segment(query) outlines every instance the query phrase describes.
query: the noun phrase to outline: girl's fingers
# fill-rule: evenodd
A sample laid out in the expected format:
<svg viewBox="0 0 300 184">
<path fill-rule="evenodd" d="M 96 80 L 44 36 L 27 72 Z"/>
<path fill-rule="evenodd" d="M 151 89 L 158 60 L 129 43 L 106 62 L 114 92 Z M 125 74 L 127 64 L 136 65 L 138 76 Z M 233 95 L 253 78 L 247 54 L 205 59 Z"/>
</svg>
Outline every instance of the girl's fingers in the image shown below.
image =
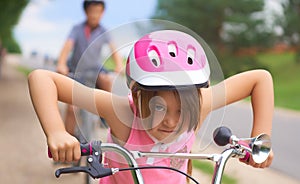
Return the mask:
<svg viewBox="0 0 300 184">
<path fill-rule="evenodd" d="M 264 169 L 266 167 L 270 167 L 271 164 L 273 160 L 273 154 L 270 154 L 270 156 L 268 158 L 264 163 Z"/>
<path fill-rule="evenodd" d="M 268 167 L 272 164 L 274 156 L 274 153 L 271 149 L 271 151 L 268 158 L 267 163 L 267 167 Z"/>
<path fill-rule="evenodd" d="M 252 159 L 252 155 L 249 160 L 249 165 L 254 166 L 252 167 L 257 167 L 258 164 Z"/>
<path fill-rule="evenodd" d="M 52 135 L 48 137 L 47 143 L 48 141 L 48 147 L 50 148 L 52 156 L 54 161 L 66 162 L 71 162 L 75 160 L 79 160 L 80 156 L 80 144 L 77 139 L 66 132 L 57 132 L 59 133 L 51 134 Z M 79 155 L 78 153 L 79 151 Z"/>
<path fill-rule="evenodd" d="M 76 145 L 67 148 L 53 149 L 51 152 L 52 157 L 54 161 L 67 162 L 77 161 L 79 160 L 81 155 L 80 148 L 80 144 Z"/>
<path fill-rule="evenodd" d="M 50 150 L 53 160 L 57 162 L 58 160 L 59 162 L 58 153 L 57 149 L 53 149 L 51 150 Z"/>
<path fill-rule="evenodd" d="M 62 149 L 61 148 L 58 152 L 59 160 L 61 162 L 65 162 L 66 156 L 66 151 Z"/>
<path fill-rule="evenodd" d="M 262 168 L 266 168 L 270 166 L 273 160 L 273 152 L 271 151 L 266 161 L 262 163 L 261 163 L 259 167 Z"/>
<path fill-rule="evenodd" d="M 260 168 L 264 168 L 268 167 L 268 160 L 264 162 L 260 165 Z"/>
<path fill-rule="evenodd" d="M 73 148 L 73 157 L 74 161 L 78 161 L 79 160 L 81 156 L 80 144 L 78 141 L 76 145 L 75 143 L 75 146 Z"/>
<path fill-rule="evenodd" d="M 270 166 L 272 162 L 273 158 L 273 153 L 271 152 L 269 156 L 265 162 L 259 164 L 254 162 L 254 161 L 251 157 L 250 159 L 248 163 L 249 166 L 250 165 L 256 168 L 266 168 Z M 245 162 L 246 163 L 247 165 L 247 162 Z"/>
<path fill-rule="evenodd" d="M 253 167 L 258 168 L 265 168 L 270 167 L 270 166 L 272 163 L 274 156 L 274 154 L 272 150 L 271 151 L 268 157 L 264 162 L 259 164 L 254 161 L 251 155 L 247 160 L 241 159 L 239 160 L 242 162 Z"/>
<path fill-rule="evenodd" d="M 72 162 L 73 160 L 73 149 L 69 149 L 67 150 L 65 156 L 66 154 L 66 161 L 68 162 Z"/>
</svg>

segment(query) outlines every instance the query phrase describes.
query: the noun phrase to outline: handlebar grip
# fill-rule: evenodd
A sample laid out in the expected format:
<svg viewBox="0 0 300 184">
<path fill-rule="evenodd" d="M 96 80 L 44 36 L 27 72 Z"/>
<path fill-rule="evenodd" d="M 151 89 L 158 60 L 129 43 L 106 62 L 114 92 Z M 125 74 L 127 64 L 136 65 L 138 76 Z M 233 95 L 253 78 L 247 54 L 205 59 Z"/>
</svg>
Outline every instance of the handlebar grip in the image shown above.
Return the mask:
<svg viewBox="0 0 300 184">
<path fill-rule="evenodd" d="M 80 144 L 81 154 L 81 156 L 87 156 L 92 155 L 93 151 L 92 147 L 92 143 L 87 143 L 85 144 Z M 48 150 L 48 156 L 49 158 L 53 158 L 52 154 L 49 147 Z"/>
<path fill-rule="evenodd" d="M 245 151 L 245 153 L 246 153 L 244 157 L 239 159 L 241 161 L 249 161 L 249 159 L 251 155 L 248 151 Z M 249 144 L 243 141 L 240 141 L 237 143 L 246 147 L 250 148 Z"/>
<path fill-rule="evenodd" d="M 231 130 L 228 128 L 224 126 L 220 126 L 222 127 L 218 127 L 213 133 L 213 137 L 216 144 L 220 146 L 224 146 L 228 144 L 229 142 L 230 144 L 230 138 L 232 135 Z"/>
<path fill-rule="evenodd" d="M 80 144 L 81 154 L 81 156 L 86 156 L 94 154 L 93 153 L 92 143 L 88 143 L 84 144 Z"/>
<path fill-rule="evenodd" d="M 49 147 L 48 148 L 48 158 L 53 158 L 52 154 Z"/>
</svg>

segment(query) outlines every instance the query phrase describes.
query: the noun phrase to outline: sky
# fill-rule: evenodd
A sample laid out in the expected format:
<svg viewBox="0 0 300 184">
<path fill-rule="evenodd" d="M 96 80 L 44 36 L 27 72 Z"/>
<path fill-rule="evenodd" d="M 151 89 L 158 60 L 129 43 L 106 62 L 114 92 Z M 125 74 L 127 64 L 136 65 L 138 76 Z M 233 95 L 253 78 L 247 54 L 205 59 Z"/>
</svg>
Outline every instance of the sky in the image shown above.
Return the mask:
<svg viewBox="0 0 300 184">
<path fill-rule="evenodd" d="M 36 51 L 41 55 L 48 55 L 54 58 L 58 57 L 61 48 L 68 35 L 71 28 L 74 24 L 84 21 L 85 17 L 82 5 L 83 0 L 32 0 L 30 2 L 23 12 L 19 22 L 14 31 L 15 36 L 22 49 L 24 55 L 29 55 L 32 51 Z M 149 18 L 153 15 L 157 4 L 157 0 L 106 0 L 106 10 L 101 23 L 109 30 L 113 29 L 130 22 Z M 266 0 L 267 9 L 270 11 L 275 10 L 280 11 L 278 8 L 278 2 L 283 0 Z M 272 21 L 273 15 L 267 12 L 266 19 Z M 126 34 L 130 32 L 131 31 L 127 31 Z"/>
<path fill-rule="evenodd" d="M 57 57 L 69 32 L 73 25 L 81 22 L 85 20 L 85 17 L 82 5 L 83 0 L 32 0 L 24 10 L 19 22 L 14 31 L 15 36 L 22 49 L 24 55 L 29 55 L 32 51 L 36 51 L 42 55 L 48 55 L 52 57 Z M 106 0 L 106 8 L 104 16 L 101 22 L 108 30 L 115 28 L 119 26 L 136 20 L 140 20 L 150 18 L 154 13 L 156 6 L 156 0 Z"/>
</svg>

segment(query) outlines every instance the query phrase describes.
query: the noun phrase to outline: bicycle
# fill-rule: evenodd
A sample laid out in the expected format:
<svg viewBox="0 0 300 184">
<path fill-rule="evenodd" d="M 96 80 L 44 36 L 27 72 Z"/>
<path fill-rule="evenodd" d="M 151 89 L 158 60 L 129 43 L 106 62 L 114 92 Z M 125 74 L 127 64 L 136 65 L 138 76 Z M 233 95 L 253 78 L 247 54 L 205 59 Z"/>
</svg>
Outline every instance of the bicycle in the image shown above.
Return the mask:
<svg viewBox="0 0 300 184">
<path fill-rule="evenodd" d="M 213 136 L 215 143 L 220 146 L 229 145 L 229 148 L 224 149 L 223 153 L 215 154 L 179 153 L 151 152 L 130 151 L 119 145 L 112 143 L 103 143 L 100 141 L 94 141 L 90 143 L 81 145 L 81 156 L 87 156 L 88 167 L 77 167 L 61 168 L 55 171 L 55 176 L 59 178 L 61 174 L 83 172 L 87 173 L 94 178 L 101 178 L 112 175 L 119 172 L 130 170 L 135 183 L 136 184 L 144 184 L 143 177 L 140 171 L 142 169 L 169 169 L 184 175 L 195 183 L 199 183 L 196 179 L 181 171 L 174 168 L 161 166 L 149 166 L 139 167 L 135 159 L 143 157 L 170 158 L 193 159 L 203 159 L 215 162 L 214 173 L 212 179 L 212 184 L 221 184 L 223 173 L 227 162 L 230 157 L 234 157 L 247 160 L 251 156 L 256 163 L 261 163 L 265 161 L 269 155 L 271 148 L 271 142 L 270 137 L 266 134 L 261 134 L 252 138 L 238 138 L 232 134 L 230 129 L 226 127 L 219 127 L 214 131 Z M 102 162 L 102 154 L 106 151 L 113 151 L 118 153 L 124 157 L 128 163 L 129 167 L 127 168 L 105 168 Z M 49 151 L 49 156 L 51 159 L 51 154 Z"/>
</svg>

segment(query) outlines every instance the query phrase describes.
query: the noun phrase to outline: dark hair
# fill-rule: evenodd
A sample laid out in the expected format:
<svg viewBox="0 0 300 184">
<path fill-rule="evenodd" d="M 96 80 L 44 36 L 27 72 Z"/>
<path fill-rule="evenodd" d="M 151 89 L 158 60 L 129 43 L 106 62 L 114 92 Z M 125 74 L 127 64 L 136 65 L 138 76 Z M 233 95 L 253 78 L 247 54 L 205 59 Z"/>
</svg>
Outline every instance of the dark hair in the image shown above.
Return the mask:
<svg viewBox="0 0 300 184">
<path fill-rule="evenodd" d="M 105 2 L 101 0 L 84 0 L 83 7 L 86 12 L 86 9 L 89 8 L 87 7 L 93 4 L 96 5 L 102 5 L 104 10 L 105 8 Z"/>
</svg>

